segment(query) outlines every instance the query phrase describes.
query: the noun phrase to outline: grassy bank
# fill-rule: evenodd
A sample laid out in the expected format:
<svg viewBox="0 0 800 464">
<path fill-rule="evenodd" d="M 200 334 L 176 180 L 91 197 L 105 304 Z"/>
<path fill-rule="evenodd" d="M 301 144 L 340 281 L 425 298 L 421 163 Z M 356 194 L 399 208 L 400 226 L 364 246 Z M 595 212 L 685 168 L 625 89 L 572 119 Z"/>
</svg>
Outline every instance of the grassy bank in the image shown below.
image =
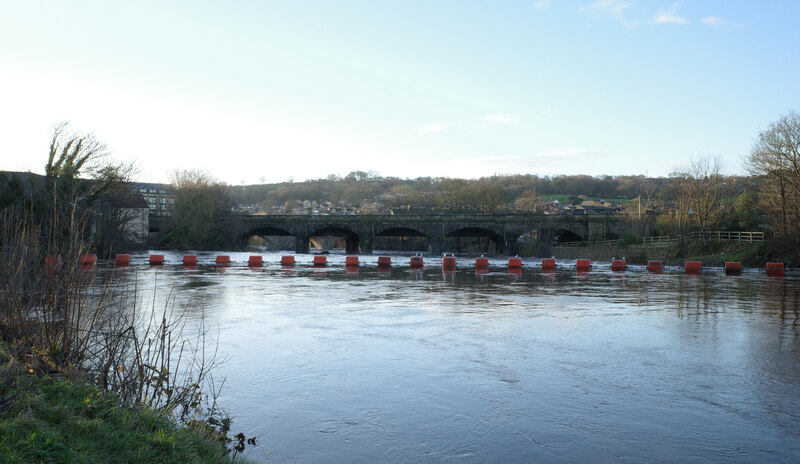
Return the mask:
<svg viewBox="0 0 800 464">
<path fill-rule="evenodd" d="M 161 412 L 145 406 L 124 406 L 114 394 L 86 382 L 77 370 L 60 372 L 45 363 L 20 362 L 17 355 L 0 338 L 0 463 L 190 463 L 234 463 L 221 439 L 225 437 L 213 428 L 202 424 L 179 426 Z"/>
<path fill-rule="evenodd" d="M 222 443 L 187 427 L 178 427 L 159 412 L 141 407 L 122 407 L 113 394 L 62 375 L 39 375 L 23 372 L 19 366 L 6 364 L 0 368 L 0 462 L 7 463 L 188 463 L 228 463 L 233 462 Z"/>
<path fill-rule="evenodd" d="M 698 260 L 709 266 L 723 266 L 725 261 L 737 261 L 750 268 L 764 268 L 766 263 L 772 261 L 783 262 L 791 266 L 796 266 L 800 263 L 796 251 L 783 247 L 780 243 L 768 242 L 729 242 L 721 241 L 704 243 L 698 241 L 682 244 L 676 244 L 656 246 L 647 246 L 637 245 L 625 247 L 619 246 L 601 246 L 555 247 L 551 248 L 551 254 L 559 259 L 574 259 L 583 258 L 595 261 L 609 261 L 614 257 L 618 258 L 625 257 L 630 264 L 644 264 L 649 260 L 661 260 L 670 265 L 681 265 L 688 260 Z"/>
</svg>

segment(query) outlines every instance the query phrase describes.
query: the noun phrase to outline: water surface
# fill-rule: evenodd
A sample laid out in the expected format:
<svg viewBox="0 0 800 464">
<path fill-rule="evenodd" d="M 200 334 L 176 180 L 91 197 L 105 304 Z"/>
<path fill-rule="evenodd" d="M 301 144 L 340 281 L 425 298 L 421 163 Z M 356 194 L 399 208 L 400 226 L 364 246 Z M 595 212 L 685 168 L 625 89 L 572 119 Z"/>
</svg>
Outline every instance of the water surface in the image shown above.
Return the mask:
<svg viewBox="0 0 800 464">
<path fill-rule="evenodd" d="M 718 269 L 708 269 L 700 276 L 686 276 L 677 268 L 655 275 L 638 266 L 621 273 L 609 271 L 608 263 L 597 264 L 590 273 L 579 274 L 565 262 L 555 273 L 543 273 L 532 259 L 520 274 L 509 273 L 497 259 L 488 273 L 476 273 L 468 259 L 460 259 L 457 272 L 443 273 L 437 260 L 426 259 L 424 272 L 409 270 L 406 258 L 394 257 L 397 266 L 386 272 L 376 269 L 377 256 L 363 257 L 358 271 L 345 270 L 343 256 L 330 255 L 328 269 L 312 269 L 310 255 L 300 256 L 293 270 L 279 267 L 280 255 L 265 255 L 265 268 L 248 269 L 246 254 L 234 254 L 231 268 L 215 268 L 212 254 L 202 256 L 197 269 L 183 269 L 174 253 L 162 269 L 135 264 L 120 279 L 136 279 L 139 286 L 151 292 L 157 282 L 159 299 L 172 290 L 178 306 L 196 320 L 203 314 L 227 360 L 215 374 L 227 378 L 220 403 L 234 415 L 234 429 L 259 438 L 259 446 L 249 453 L 250 460 L 277 463 L 458 462 L 797 462 L 800 455 L 800 350 L 797 277 L 774 278 L 753 271 L 727 277 Z"/>
</svg>

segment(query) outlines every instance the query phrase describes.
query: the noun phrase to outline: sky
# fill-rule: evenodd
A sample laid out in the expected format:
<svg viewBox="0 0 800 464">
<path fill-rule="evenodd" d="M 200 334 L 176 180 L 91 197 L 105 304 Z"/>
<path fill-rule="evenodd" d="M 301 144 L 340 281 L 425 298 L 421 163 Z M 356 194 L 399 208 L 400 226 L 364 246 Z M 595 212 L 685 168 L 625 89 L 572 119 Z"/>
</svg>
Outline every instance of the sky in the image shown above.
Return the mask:
<svg viewBox="0 0 800 464">
<path fill-rule="evenodd" d="M 43 172 L 53 125 L 67 120 L 75 131 L 95 133 L 116 160 L 137 163 L 137 181 L 166 182 L 177 169 L 200 169 L 231 185 L 312 179 L 359 170 L 403 178 L 427 176 L 475 178 L 499 174 L 666 175 L 697 157 L 720 156 L 729 174 L 744 173 L 743 162 L 759 132 L 786 112 L 800 109 L 800 1 L 647 0 L 415 1 L 139 1 L 135 2 L 0 0 L 0 170 Z"/>
</svg>

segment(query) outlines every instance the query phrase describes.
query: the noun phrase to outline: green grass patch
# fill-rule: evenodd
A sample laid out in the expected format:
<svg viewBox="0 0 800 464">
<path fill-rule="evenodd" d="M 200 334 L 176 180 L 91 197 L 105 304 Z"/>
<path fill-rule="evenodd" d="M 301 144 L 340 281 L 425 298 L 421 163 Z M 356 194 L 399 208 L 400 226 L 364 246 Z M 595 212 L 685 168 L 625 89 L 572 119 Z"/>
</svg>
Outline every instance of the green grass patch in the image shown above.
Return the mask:
<svg viewBox="0 0 800 464">
<path fill-rule="evenodd" d="M 774 251 L 768 242 L 740 242 L 712 241 L 705 244 L 699 241 L 693 241 L 686 244 L 675 254 L 685 256 L 685 260 L 702 261 L 704 265 L 721 266 L 727 261 L 736 261 L 741 262 L 743 266 L 756 268 L 764 267 L 766 262 L 776 259 Z"/>
<path fill-rule="evenodd" d="M 9 463 L 228 463 L 232 461 L 223 445 L 193 430 L 178 426 L 156 411 L 143 408 L 130 408 L 121 406 L 112 394 L 92 386 L 73 382 L 65 378 L 20 374 L 17 368 L 6 366 L 0 368 L 0 462 Z"/>
</svg>

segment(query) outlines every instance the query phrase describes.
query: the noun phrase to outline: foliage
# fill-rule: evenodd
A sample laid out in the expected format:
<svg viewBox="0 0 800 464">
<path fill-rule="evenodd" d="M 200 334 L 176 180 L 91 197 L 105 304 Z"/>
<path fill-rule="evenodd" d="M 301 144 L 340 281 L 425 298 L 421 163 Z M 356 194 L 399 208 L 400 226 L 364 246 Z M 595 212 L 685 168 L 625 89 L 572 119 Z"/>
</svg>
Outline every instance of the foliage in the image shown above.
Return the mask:
<svg viewBox="0 0 800 464">
<path fill-rule="evenodd" d="M 167 243 L 180 248 L 213 249 L 223 242 L 224 232 L 220 225 L 222 221 L 229 213 L 231 204 L 229 200 L 228 189 L 226 185 L 219 182 L 207 173 L 195 170 L 175 171 L 171 177 L 171 182 L 175 189 L 175 201 L 172 219 L 173 223 L 170 231 L 166 238 Z"/>
<path fill-rule="evenodd" d="M 624 247 L 635 245 L 638 243 L 638 237 L 634 234 L 629 232 L 629 233 L 624 234 L 619 241 L 619 246 Z"/>
<path fill-rule="evenodd" d="M 533 189 L 528 189 L 523 192 L 521 196 L 514 201 L 514 207 L 516 212 L 535 213 L 541 213 L 543 210 L 543 201 L 540 195 Z"/>
<path fill-rule="evenodd" d="M 28 173 L 16 173 L 0 176 L 0 208 L 27 209 L 31 214 L 33 222 L 44 230 L 50 232 L 48 239 L 63 246 L 69 246 L 70 233 L 78 233 L 83 238 L 93 238 L 89 246 L 99 248 L 101 253 L 108 254 L 112 248 L 130 245 L 128 225 L 133 218 L 123 203 L 130 203 L 131 191 L 127 185 L 135 171 L 132 164 L 121 163 L 110 158 L 106 146 L 89 133 L 79 133 L 71 131 L 67 123 L 60 123 L 54 127 L 43 177 Z M 86 226 L 82 231 L 72 227 L 78 221 Z"/>
<path fill-rule="evenodd" d="M 709 156 L 693 159 L 689 165 L 678 170 L 672 176 L 676 181 L 671 191 L 672 197 L 677 206 L 676 215 L 679 220 L 678 227 L 682 236 L 688 226 L 693 226 L 703 234 L 711 231 L 718 227 L 723 217 L 722 200 L 728 192 L 724 177 L 722 173 L 722 163 L 719 157 Z"/>
<path fill-rule="evenodd" d="M 174 314 L 168 304 L 162 311 L 142 306 L 137 299 L 137 288 L 114 288 L 111 280 L 101 284 L 92 269 L 81 269 L 77 264 L 86 247 L 79 232 L 86 226 L 76 218 L 67 228 L 69 241 L 49 239 L 52 235 L 62 233 L 59 223 L 49 231 L 39 228 L 28 212 L 10 208 L 3 211 L 0 240 L 0 339 L 6 342 L 14 363 L 35 374 L 77 372 L 100 387 L 116 394 L 123 405 L 152 408 L 185 424 L 207 424 L 209 430 L 227 431 L 226 416 L 215 405 L 221 384 L 216 384 L 210 372 L 217 363 L 215 355 L 207 350 L 204 327 L 198 327 L 195 335 L 184 333 L 185 321 L 180 314 Z"/>
<path fill-rule="evenodd" d="M 758 190 L 758 204 L 765 213 L 768 222 L 774 232 L 780 237 L 797 242 L 800 238 L 800 113 L 792 112 L 782 116 L 765 130 L 760 133 L 751 150 L 748 160 L 749 172 L 761 180 Z"/>
</svg>

